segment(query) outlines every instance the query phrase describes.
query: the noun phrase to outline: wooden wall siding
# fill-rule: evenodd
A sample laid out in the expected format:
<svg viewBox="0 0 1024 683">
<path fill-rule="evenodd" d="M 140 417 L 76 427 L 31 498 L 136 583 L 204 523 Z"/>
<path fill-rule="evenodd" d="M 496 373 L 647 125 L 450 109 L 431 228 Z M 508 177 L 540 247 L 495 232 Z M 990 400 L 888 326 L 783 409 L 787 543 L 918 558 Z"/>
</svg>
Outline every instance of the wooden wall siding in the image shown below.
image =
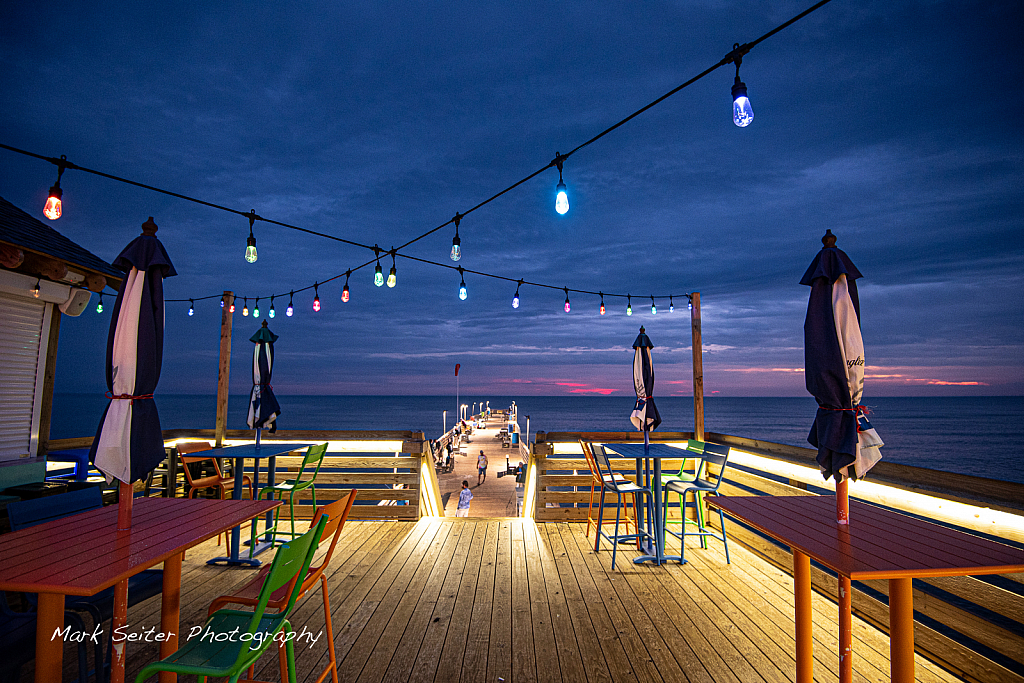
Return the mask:
<svg viewBox="0 0 1024 683">
<path fill-rule="evenodd" d="M 964 635 L 996 654 L 990 659 L 919 621 L 915 622 L 916 649 L 967 681 L 1024 680 L 1024 574 L 1001 576 L 1009 589 L 970 577 L 915 580 L 914 604 L 917 616 Z M 539 470 L 535 520 L 540 521 L 586 521 L 591 477 L 582 456 L 553 456 L 555 443 L 576 443 L 580 437 L 603 442 L 639 440 L 638 433 L 588 434 L 539 434 L 533 457 Z M 942 491 L 941 497 L 977 505 L 985 480 L 904 466 L 886 467 L 884 483 L 921 493 L 929 493 L 928 486 Z M 815 495 L 799 482 L 785 483 L 734 467 L 727 470 L 720 494 L 734 496 L 765 495 Z M 854 582 L 853 611 L 864 620 L 888 634 L 887 581 Z M 730 539 L 742 544 L 791 576 L 792 560 L 790 550 L 729 518 L 727 531 Z M 806 465 L 815 462 L 813 450 L 706 432 L 708 441 L 728 444 L 744 451 Z M 837 592 L 836 578 L 812 563 L 812 585 L 832 601 Z M 985 500 L 1002 499 L 1020 491 L 1019 503 L 1024 504 L 1024 486 L 1000 481 L 1001 486 Z M 614 468 L 633 479 L 634 459 L 613 460 Z M 549 475 L 545 472 L 577 468 L 579 475 Z M 678 469 L 678 463 L 663 462 L 663 473 Z M 551 487 L 577 486 L 577 491 L 551 491 Z M 993 506 L 1011 512 L 1015 509 L 1004 501 Z M 659 435 L 658 441 L 675 441 L 678 435 Z M 716 514 L 707 516 L 713 527 L 719 528 Z M 671 511 L 669 519 L 678 519 L 676 511 Z M 670 537 L 669 544 L 679 543 Z"/>
</svg>

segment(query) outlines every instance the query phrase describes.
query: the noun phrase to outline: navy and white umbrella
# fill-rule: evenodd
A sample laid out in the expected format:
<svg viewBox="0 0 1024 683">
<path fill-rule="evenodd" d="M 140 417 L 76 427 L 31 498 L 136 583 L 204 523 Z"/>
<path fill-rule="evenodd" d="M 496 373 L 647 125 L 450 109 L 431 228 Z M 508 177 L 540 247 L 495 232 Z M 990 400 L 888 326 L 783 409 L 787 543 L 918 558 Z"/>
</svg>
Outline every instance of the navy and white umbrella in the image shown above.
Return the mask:
<svg viewBox="0 0 1024 683">
<path fill-rule="evenodd" d="M 273 392 L 271 382 L 274 354 L 274 344 L 279 336 L 270 331 L 264 319 L 261 328 L 249 339 L 255 344 L 252 370 L 253 382 L 247 419 L 247 424 L 254 429 L 270 428 L 271 433 L 276 432 L 276 419 L 280 413 L 280 406 Z"/>
<path fill-rule="evenodd" d="M 651 351 L 654 347 L 650 339 L 645 333 L 645 328 L 641 326 L 639 334 L 633 344 L 635 351 L 633 369 L 634 384 L 637 400 L 630 418 L 634 426 L 645 433 L 645 444 L 649 438 L 649 432 L 657 428 L 662 421 L 653 398 L 654 384 L 654 372 Z"/>
<path fill-rule="evenodd" d="M 113 261 L 113 265 L 126 273 L 115 301 L 108 337 L 106 364 L 107 397 L 111 399 L 101 419 L 90 453 L 90 460 L 111 481 L 115 479 L 128 484 L 143 478 L 165 458 L 163 438 L 156 404 L 153 397 L 161 372 L 164 324 L 163 279 L 177 274 L 163 246 L 155 236 L 157 228 L 151 216 L 142 226 L 143 234 L 132 241 Z"/>
<path fill-rule="evenodd" d="M 805 342 L 805 379 L 807 390 L 815 397 L 819 406 L 808 440 L 818 451 L 817 460 L 825 478 L 834 477 L 838 483 L 846 477 L 854 479 L 862 478 L 881 458 L 879 447 L 884 445 L 868 421 L 864 410 L 860 404 L 863 392 L 865 359 L 860 326 L 860 311 L 856 280 L 863 276 L 843 251 L 835 247 L 836 239 L 830 229 L 822 239 L 824 245 L 801 280 L 801 284 L 811 286 L 811 291 L 804 328 Z"/>
</svg>

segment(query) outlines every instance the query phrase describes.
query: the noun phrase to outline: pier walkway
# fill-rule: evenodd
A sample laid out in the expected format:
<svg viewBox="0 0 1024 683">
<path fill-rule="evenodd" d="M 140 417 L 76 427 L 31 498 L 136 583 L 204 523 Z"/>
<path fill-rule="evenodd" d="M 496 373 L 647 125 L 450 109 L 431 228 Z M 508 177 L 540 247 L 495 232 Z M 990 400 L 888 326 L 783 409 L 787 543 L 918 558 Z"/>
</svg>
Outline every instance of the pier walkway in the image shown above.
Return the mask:
<svg viewBox="0 0 1024 683">
<path fill-rule="evenodd" d="M 498 432 L 504 423 L 492 421 L 493 426 L 474 430 L 466 447 L 466 455 L 455 455 L 455 468 L 453 472 L 437 475 L 446 517 L 455 517 L 462 480 L 468 481 L 474 496 L 470 508 L 469 517 L 497 518 L 517 516 L 515 477 L 511 475 L 498 477 L 498 473 L 506 471 L 507 463 L 514 466 L 520 462 L 519 446 L 504 448 Z M 481 449 L 488 458 L 488 470 L 485 482 L 478 487 L 477 458 Z"/>
<path fill-rule="evenodd" d="M 594 553 L 581 523 L 537 523 L 527 519 L 423 519 L 417 522 L 368 521 L 348 523 L 327 573 L 340 680 L 346 682 L 419 681 L 436 683 L 634 681 L 677 683 L 789 683 L 795 679 L 792 578 L 737 543 L 730 548 L 733 564 L 726 565 L 720 544 L 687 550 L 690 565 L 633 566 L 628 549 L 620 550 L 616 571 L 610 568 L 611 552 Z M 222 552 L 212 540 L 188 552 L 182 571 L 181 637 L 203 623 L 209 601 L 249 581 L 253 570 L 210 567 L 204 561 Z M 854 681 L 876 683 L 889 680 L 888 637 L 854 616 Z M 834 683 L 838 678 L 835 604 L 816 593 L 813 597 L 815 681 Z M 324 634 L 323 604 L 318 590 L 313 590 L 290 618 L 296 632 Z M 326 663 L 325 634 L 317 642 L 296 644 L 298 680 L 311 683 Z M 160 624 L 160 601 L 158 596 L 129 610 L 129 631 L 139 634 Z M 158 655 L 156 642 L 127 643 L 127 681 Z M 936 683 L 959 680 L 923 657 L 916 656 L 917 682 Z M 271 650 L 257 665 L 256 678 L 277 681 L 276 654 Z M 74 643 L 65 643 L 65 681 L 75 675 Z M 32 681 L 32 666 L 24 667 L 21 681 Z"/>
</svg>

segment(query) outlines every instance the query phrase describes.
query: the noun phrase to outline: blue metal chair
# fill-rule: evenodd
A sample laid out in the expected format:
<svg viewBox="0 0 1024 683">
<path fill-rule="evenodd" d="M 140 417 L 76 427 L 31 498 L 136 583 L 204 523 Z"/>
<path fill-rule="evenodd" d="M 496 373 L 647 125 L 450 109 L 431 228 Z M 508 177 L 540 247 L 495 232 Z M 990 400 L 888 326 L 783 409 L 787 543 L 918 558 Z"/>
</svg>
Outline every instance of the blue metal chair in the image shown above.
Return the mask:
<svg viewBox="0 0 1024 683">
<path fill-rule="evenodd" d="M 99 487 L 90 487 L 62 494 L 8 504 L 7 509 L 12 530 L 16 531 L 91 510 L 103 507 L 102 493 Z M 97 625 L 112 618 L 114 602 L 114 588 L 112 587 L 91 596 L 86 597 L 74 596 L 66 598 L 66 609 L 88 612 Z M 128 578 L 128 603 L 129 607 L 162 593 L 163 579 L 163 570 L 146 570 Z M 97 646 L 96 668 L 98 681 L 103 680 L 105 671 L 108 665 L 111 642 L 108 635 L 107 656 L 104 660 L 101 646 Z M 30 603 L 35 604 L 36 598 L 35 594 L 26 594 Z M 72 618 L 66 612 L 66 618 Z"/>
<path fill-rule="evenodd" d="M 668 498 L 670 493 L 679 493 L 681 510 L 685 518 L 686 495 L 693 494 L 695 506 L 699 509 L 703 504 L 702 495 L 716 493 L 721 485 L 730 452 L 729 446 L 711 443 L 705 443 L 702 455 L 702 461 L 695 478 L 692 482 L 680 481 L 670 481 L 664 488 L 665 492 L 662 510 L 667 514 Z M 724 545 L 727 563 L 730 563 L 723 513 L 719 508 L 721 536 L 705 523 L 703 514 L 699 514 L 696 524 L 698 531 L 687 531 L 687 523 L 682 524 L 681 532 L 677 533 L 666 528 L 667 532 L 680 539 L 681 543 L 680 557 L 685 557 L 685 540 L 687 536 L 698 536 L 702 541 L 709 536 L 722 541 Z M 708 479 L 707 465 L 713 465 L 719 468 L 718 475 L 713 482 Z"/>
<path fill-rule="evenodd" d="M 654 519 L 653 496 L 650 489 L 618 477 L 612 468 L 607 452 L 601 444 L 592 444 L 592 451 L 602 485 L 595 551 L 599 549 L 600 540 L 602 536 L 611 543 L 613 548 L 612 569 L 614 569 L 617 549 L 619 542 L 635 539 L 639 541 L 646 537 L 656 543 L 656 537 L 637 525 L 636 534 L 619 535 L 618 530 L 623 501 L 623 496 L 634 496 L 634 509 L 640 505 L 640 496 L 646 496 L 645 503 L 649 519 Z M 603 531 L 603 517 L 605 496 L 608 492 L 616 494 L 617 498 L 615 530 L 614 535 L 609 535 Z"/>
</svg>

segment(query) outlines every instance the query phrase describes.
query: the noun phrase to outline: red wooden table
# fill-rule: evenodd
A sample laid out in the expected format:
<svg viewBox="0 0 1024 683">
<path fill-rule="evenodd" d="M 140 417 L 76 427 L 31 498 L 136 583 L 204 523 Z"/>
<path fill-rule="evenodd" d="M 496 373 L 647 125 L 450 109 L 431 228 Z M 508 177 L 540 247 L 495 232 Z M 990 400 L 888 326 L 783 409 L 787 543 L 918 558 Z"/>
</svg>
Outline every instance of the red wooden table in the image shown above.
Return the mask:
<svg viewBox="0 0 1024 683">
<path fill-rule="evenodd" d="M 55 631 L 63 627 L 64 595 L 89 596 L 115 585 L 127 586 L 127 578 L 162 562 L 164 566 L 160 633 L 171 635 L 159 645 L 161 659 L 175 651 L 178 640 L 181 563 L 185 550 L 280 505 L 280 501 L 218 500 L 159 498 L 141 498 L 134 501 L 133 522 L 130 531 L 116 532 L 117 506 L 105 507 L 0 536 L 0 590 L 38 593 L 35 682 L 44 683 L 61 680 L 63 645 L 62 638 L 50 638 Z M 111 680 L 124 680 L 124 642 L 114 645 Z M 125 601 L 116 599 L 112 629 L 126 624 Z M 174 676 L 161 674 L 161 681 L 174 680 Z"/>
<path fill-rule="evenodd" d="M 836 525 L 836 500 L 834 496 L 806 496 L 784 497 L 767 496 L 735 497 L 708 497 L 706 501 L 791 548 L 794 559 L 794 588 L 796 608 L 796 643 L 797 683 L 811 683 L 813 671 L 810 565 L 810 558 L 852 580 L 889 579 L 891 679 L 894 683 L 912 683 L 914 679 L 914 630 L 912 588 L 912 578 L 1010 573 L 1024 571 L 1024 551 L 851 499 L 848 525 Z M 850 601 L 840 598 L 840 631 L 851 628 Z M 852 665 L 841 671 L 840 680 L 852 675 Z M 850 642 L 848 635 L 840 632 L 840 643 Z"/>
</svg>

